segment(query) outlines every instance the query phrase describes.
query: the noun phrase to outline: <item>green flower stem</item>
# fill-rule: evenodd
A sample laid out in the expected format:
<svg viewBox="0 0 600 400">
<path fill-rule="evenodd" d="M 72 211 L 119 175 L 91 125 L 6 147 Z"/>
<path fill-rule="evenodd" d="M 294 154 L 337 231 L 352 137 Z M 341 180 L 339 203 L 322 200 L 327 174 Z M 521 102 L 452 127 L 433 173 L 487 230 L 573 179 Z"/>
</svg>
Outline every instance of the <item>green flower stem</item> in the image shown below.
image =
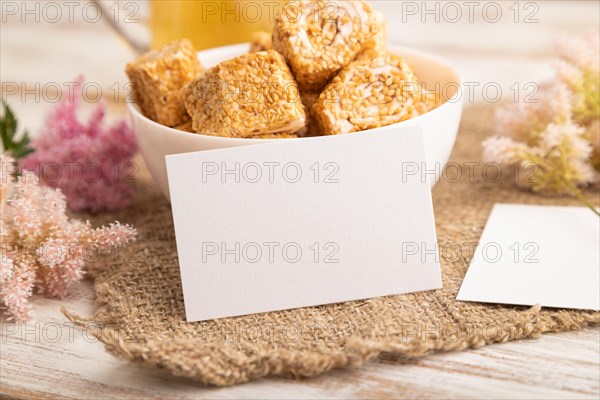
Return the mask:
<svg viewBox="0 0 600 400">
<path fill-rule="evenodd" d="M 569 175 L 571 174 L 561 174 L 560 176 L 565 184 L 578 199 L 589 208 L 598 216 L 600 217 L 600 213 L 586 197 L 573 181 Z M 568 163 L 567 157 L 564 148 L 560 147 L 559 149 L 561 157 L 560 158 L 561 162 L 563 165 L 563 171 L 568 171 L 567 167 Z"/>
<path fill-rule="evenodd" d="M 563 176 L 563 180 L 567 186 L 571 189 L 572 193 L 584 204 L 593 211 L 596 215 L 600 217 L 600 213 L 594 205 L 587 199 L 583 193 L 573 182 L 570 178 L 566 177 Z"/>
</svg>

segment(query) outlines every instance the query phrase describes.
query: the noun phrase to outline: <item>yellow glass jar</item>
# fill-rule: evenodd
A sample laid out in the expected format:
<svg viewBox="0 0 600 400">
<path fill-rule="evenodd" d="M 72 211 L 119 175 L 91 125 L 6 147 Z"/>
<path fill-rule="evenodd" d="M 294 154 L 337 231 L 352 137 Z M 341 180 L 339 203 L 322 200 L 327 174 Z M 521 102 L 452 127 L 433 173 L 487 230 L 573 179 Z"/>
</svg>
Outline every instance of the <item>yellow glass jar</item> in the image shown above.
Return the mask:
<svg viewBox="0 0 600 400">
<path fill-rule="evenodd" d="M 274 18 L 281 5 L 281 0 L 152 0 L 151 15 L 152 47 L 156 48 L 175 39 L 184 38 L 190 39 L 198 50 L 231 44 L 246 42 L 250 41 L 252 33 L 259 30 L 271 32 Z"/>
</svg>

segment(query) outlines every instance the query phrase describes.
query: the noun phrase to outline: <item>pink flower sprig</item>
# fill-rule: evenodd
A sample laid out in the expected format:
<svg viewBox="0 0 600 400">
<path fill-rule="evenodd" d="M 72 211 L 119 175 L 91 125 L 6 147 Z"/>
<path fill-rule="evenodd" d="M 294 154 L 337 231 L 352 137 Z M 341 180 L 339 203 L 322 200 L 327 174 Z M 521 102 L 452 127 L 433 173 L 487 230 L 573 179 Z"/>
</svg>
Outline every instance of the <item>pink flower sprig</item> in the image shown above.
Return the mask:
<svg viewBox="0 0 600 400">
<path fill-rule="evenodd" d="M 106 111 L 103 101 L 95 108 L 87 122 L 81 122 L 78 113 L 83 95 L 81 79 L 79 80 L 72 93 L 64 97 L 47 117 L 45 128 L 39 137 L 33 140 L 32 145 L 35 152 L 22 159 L 20 165 L 22 169 L 35 172 L 43 184 L 60 189 L 66 195 L 68 207 L 75 211 L 85 211 L 96 212 L 118 210 L 130 205 L 135 192 L 131 175 L 136 169 L 131 160 L 138 149 L 132 129 L 124 120 L 107 127 L 104 122 Z"/>
<path fill-rule="evenodd" d="M 583 196 L 579 188 L 597 182 L 600 168 L 600 67 L 600 46 L 597 32 L 591 32 L 581 38 L 561 38 L 557 44 L 559 59 L 556 64 L 556 78 L 540 85 L 537 102 L 522 102 L 500 110 L 496 114 L 496 135 L 483 141 L 484 161 L 529 170 L 519 175 L 528 177 L 517 181 L 520 186 L 538 192 L 575 195 L 598 213 Z"/>
<path fill-rule="evenodd" d="M 66 214 L 66 199 L 60 190 L 39 184 L 39 178 L 31 172 L 25 172 L 18 178 L 13 177 L 16 170 L 13 158 L 0 153 L 0 307 L 6 309 L 9 315 L 8 319 L 20 322 L 28 321 L 32 315 L 32 308 L 29 300 L 35 291 L 39 293 L 61 298 L 65 296 L 69 287 L 83 277 L 85 264 L 93 254 L 107 252 L 122 247 L 135 240 L 136 230 L 128 225 L 122 225 L 116 222 L 107 226 L 93 229 L 89 222 L 69 218 Z"/>
</svg>

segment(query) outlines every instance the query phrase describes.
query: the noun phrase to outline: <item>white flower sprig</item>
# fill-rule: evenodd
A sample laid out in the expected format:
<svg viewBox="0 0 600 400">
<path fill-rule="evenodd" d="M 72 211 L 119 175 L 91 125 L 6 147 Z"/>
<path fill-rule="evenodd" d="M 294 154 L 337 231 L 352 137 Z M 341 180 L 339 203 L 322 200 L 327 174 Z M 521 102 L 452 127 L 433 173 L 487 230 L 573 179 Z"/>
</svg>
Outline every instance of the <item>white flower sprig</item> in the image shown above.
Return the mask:
<svg viewBox="0 0 600 400">
<path fill-rule="evenodd" d="M 122 225 L 117 222 L 104 227 L 93 229 L 89 222 L 67 217 L 66 211 L 66 200 L 60 189 L 54 189 L 40 184 L 36 174 L 26 172 L 16 178 L 14 173 L 16 169 L 13 158 L 0 152 L 0 308 L 8 310 L 8 319 L 23 323 L 32 317 L 32 308 L 29 300 L 34 291 L 55 297 L 64 297 L 71 285 L 83 277 L 85 264 L 89 259 L 90 253 L 105 252 L 127 245 L 135 240 L 136 230 L 128 225 Z"/>
<path fill-rule="evenodd" d="M 571 194 L 577 196 L 596 213 L 600 215 L 578 188 L 597 182 L 600 168 L 600 48 L 598 32 L 590 32 L 583 38 L 564 37 L 557 42 L 559 59 L 556 65 L 557 78 L 540 85 L 538 102 L 519 103 L 500 110 L 496 113 L 496 135 L 483 141 L 484 161 L 499 163 L 506 166 L 515 166 L 520 169 L 534 170 L 533 174 L 518 174 L 528 179 L 518 179 L 518 184 L 533 191 L 557 194 Z"/>
</svg>

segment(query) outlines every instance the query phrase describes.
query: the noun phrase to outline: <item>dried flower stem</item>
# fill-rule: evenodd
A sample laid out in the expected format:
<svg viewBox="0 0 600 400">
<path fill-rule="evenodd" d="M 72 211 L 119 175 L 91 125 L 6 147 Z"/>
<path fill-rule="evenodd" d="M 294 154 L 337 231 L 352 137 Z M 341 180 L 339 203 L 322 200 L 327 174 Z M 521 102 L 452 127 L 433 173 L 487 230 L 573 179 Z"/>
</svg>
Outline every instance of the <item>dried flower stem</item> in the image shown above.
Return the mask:
<svg viewBox="0 0 600 400">
<path fill-rule="evenodd" d="M 585 205 L 593 211 L 596 215 L 600 217 L 600 213 L 586 197 L 573 181 L 569 174 L 562 174 L 561 177 L 564 183 L 577 198 Z M 563 170 L 567 170 L 568 160 L 567 155 L 562 147 L 558 149 L 560 152 L 560 159 L 563 166 Z"/>
<path fill-rule="evenodd" d="M 588 200 L 580 189 L 576 186 L 572 180 L 566 177 L 563 177 L 564 181 L 564 182 L 571 190 L 574 195 L 584 204 L 589 208 L 599 217 L 600 217 L 600 213 L 596 207 Z"/>
</svg>

